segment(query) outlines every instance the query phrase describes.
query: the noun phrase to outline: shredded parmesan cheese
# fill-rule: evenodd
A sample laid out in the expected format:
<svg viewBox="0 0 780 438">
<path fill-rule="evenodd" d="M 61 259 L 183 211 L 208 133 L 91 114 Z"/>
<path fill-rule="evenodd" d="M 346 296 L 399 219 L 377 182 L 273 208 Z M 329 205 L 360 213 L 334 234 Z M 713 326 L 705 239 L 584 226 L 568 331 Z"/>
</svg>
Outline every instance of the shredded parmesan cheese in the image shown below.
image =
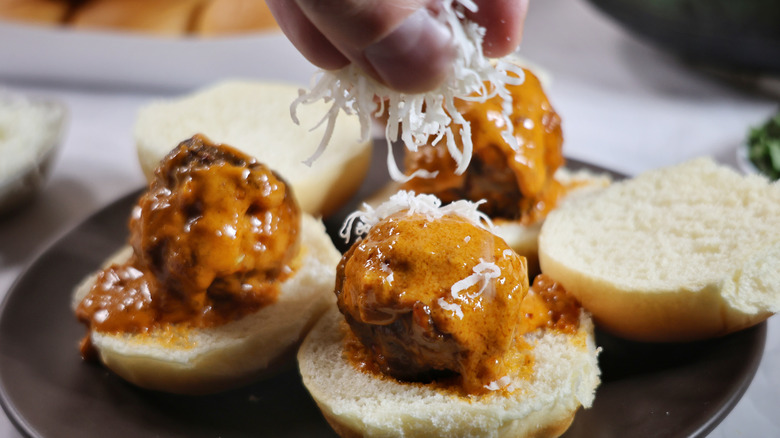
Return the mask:
<svg viewBox="0 0 780 438">
<path fill-rule="evenodd" d="M 473 267 L 473 273 L 467 277 L 453 284 L 451 288 L 451 295 L 455 300 L 460 300 L 460 292 L 464 291 L 481 282 L 480 290 L 475 293 L 466 295 L 472 299 L 482 294 L 488 287 L 493 279 L 500 277 L 501 271 L 499 267 L 493 262 L 486 262 L 480 258 L 478 264 Z"/>
<path fill-rule="evenodd" d="M 323 153 L 332 135 L 336 119 L 340 111 L 359 116 L 363 141 L 370 139 L 372 115 L 379 116 L 387 111 L 388 116 L 385 133 L 388 146 L 387 163 L 391 177 L 397 181 L 406 181 L 414 177 L 434 177 L 435 173 L 420 170 L 406 177 L 400 170 L 393 155 L 391 144 L 400 138 L 409 150 L 416 151 L 418 147 L 430 143 L 435 146 L 444 138 L 449 153 L 458 164 L 456 174 L 463 174 L 471 159 L 473 149 L 469 122 L 456 110 L 455 99 L 483 102 L 495 96 L 503 98 L 502 117 L 506 128 L 501 137 L 516 151 L 518 146 L 509 117 L 512 112 L 512 96 L 505 86 L 521 84 L 525 77 L 521 68 L 505 60 L 490 61 L 483 53 L 482 46 L 485 30 L 475 23 L 465 19 L 464 10 L 476 11 L 478 6 L 471 0 L 445 0 L 436 19 L 451 30 L 457 53 L 452 68 L 447 78 L 438 88 L 427 93 L 413 94 L 399 93 L 376 81 L 353 63 L 337 71 L 318 71 L 313 78 L 310 91 L 300 90 L 299 97 L 291 104 L 291 117 L 298 124 L 297 106 L 318 101 L 331 102 L 330 108 L 315 128 L 325 123 L 326 129 L 318 148 L 304 163 L 310 165 Z M 460 126 L 462 149 L 456 144 L 452 124 Z"/>
<path fill-rule="evenodd" d="M 394 279 L 394 273 L 391 269 L 388 264 L 384 262 L 380 264 L 380 270 L 385 273 L 387 274 L 384 280 L 388 283 L 387 284 L 392 286 Z"/>
<path fill-rule="evenodd" d="M 444 298 L 439 298 L 437 302 L 442 309 L 453 312 L 453 315 L 457 317 L 458 319 L 462 319 L 464 315 L 462 309 L 460 305 L 456 303 L 451 303 L 447 302 Z"/>
<path fill-rule="evenodd" d="M 511 378 L 508 376 L 503 376 L 497 380 L 489 383 L 490 384 L 483 386 L 488 390 L 493 391 L 497 391 L 501 389 L 505 389 L 510 392 L 514 390 L 514 385 L 511 384 Z"/>
<path fill-rule="evenodd" d="M 494 226 L 488 216 L 477 209 L 485 201 L 474 202 L 463 200 L 459 200 L 442 207 L 442 201 L 434 195 L 428 194 L 417 195 L 412 191 L 401 190 L 376 208 L 364 203 L 363 208 L 350 214 L 338 234 L 348 242 L 352 232 L 357 236 L 363 236 L 367 234 L 370 228 L 382 220 L 398 212 L 406 211 L 407 215 L 422 214 L 430 221 L 440 218 L 446 215 L 457 215 L 484 229 L 491 231 Z"/>
</svg>

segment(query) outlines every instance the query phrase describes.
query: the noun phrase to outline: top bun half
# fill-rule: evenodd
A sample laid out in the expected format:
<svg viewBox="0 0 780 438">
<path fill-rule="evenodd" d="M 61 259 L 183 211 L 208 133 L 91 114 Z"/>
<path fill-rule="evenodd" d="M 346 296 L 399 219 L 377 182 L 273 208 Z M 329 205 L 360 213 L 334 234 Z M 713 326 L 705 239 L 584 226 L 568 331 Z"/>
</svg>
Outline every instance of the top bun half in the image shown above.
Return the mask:
<svg viewBox="0 0 780 438">
<path fill-rule="evenodd" d="M 539 257 L 542 272 L 557 280 L 592 313 L 599 327 L 627 339 L 666 342 L 699 340 L 720 336 L 755 325 L 780 310 L 780 185 L 755 175 L 744 176 L 707 158 L 700 158 L 676 166 L 650 171 L 635 178 L 616 183 L 598 192 L 564 203 L 547 217 L 539 237 Z"/>
</svg>

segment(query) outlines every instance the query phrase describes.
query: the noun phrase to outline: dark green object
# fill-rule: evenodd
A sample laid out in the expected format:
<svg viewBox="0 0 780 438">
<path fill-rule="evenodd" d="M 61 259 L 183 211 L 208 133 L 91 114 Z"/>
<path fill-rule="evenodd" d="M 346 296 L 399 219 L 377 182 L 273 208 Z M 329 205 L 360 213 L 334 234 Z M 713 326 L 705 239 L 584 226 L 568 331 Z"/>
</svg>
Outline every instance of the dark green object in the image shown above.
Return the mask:
<svg viewBox="0 0 780 438">
<path fill-rule="evenodd" d="M 676 53 L 689 60 L 719 68 L 752 72 L 780 72 L 780 0 L 588 0 L 633 34 L 660 47 Z"/>
<path fill-rule="evenodd" d="M 780 179 L 780 111 L 762 125 L 758 127 L 751 128 L 748 138 L 748 156 L 752 163 L 758 168 L 760 172 L 768 176 L 774 180 Z"/>
</svg>

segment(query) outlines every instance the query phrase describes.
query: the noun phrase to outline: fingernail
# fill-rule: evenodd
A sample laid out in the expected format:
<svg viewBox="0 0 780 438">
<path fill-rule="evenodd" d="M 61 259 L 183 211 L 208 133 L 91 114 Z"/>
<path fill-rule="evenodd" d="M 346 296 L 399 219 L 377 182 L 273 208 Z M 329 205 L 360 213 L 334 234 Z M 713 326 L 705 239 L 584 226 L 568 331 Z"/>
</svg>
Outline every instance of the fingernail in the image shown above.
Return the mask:
<svg viewBox="0 0 780 438">
<path fill-rule="evenodd" d="M 381 79 L 390 86 L 404 92 L 412 93 L 426 91 L 435 87 L 445 78 L 451 66 L 454 50 L 451 33 L 447 27 L 437 21 L 426 9 L 422 8 L 411 15 L 398 27 L 384 38 L 368 47 L 363 51 L 366 60 Z"/>
</svg>

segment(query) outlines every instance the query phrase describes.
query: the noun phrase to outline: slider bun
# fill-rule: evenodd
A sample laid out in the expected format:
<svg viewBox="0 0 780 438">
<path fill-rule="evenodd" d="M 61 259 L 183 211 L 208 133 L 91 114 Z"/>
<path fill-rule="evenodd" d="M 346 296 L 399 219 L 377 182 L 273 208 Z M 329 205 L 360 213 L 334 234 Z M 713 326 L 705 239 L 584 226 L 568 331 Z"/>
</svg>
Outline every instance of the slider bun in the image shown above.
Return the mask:
<svg viewBox="0 0 780 438">
<path fill-rule="evenodd" d="M 305 214 L 302 217 L 301 244 L 303 255 L 302 264 L 291 278 L 282 283 L 277 301 L 255 313 L 221 326 L 210 328 L 186 328 L 173 326 L 170 330 L 157 329 L 147 334 L 117 334 L 101 333 L 93 330 L 90 334 L 92 342 L 105 366 L 124 379 L 140 387 L 173 393 L 190 394 L 211 393 L 232 388 L 256 379 L 292 357 L 300 339 L 327 307 L 335 305 L 333 290 L 335 268 L 340 258 L 321 222 Z M 95 279 L 95 273 L 82 282 L 75 290 L 72 302 L 74 309 L 89 291 Z M 125 261 L 133 252 L 128 245 L 106 263 Z"/>
<path fill-rule="evenodd" d="M 343 437 L 384 436 L 424 437 L 432 436 L 557 437 L 567 429 L 580 405 L 590 408 L 599 379 L 592 324 L 586 313 L 582 313 L 579 333 L 571 335 L 539 330 L 525 337 L 534 348 L 534 374 L 528 378 L 515 379 L 516 390 L 508 395 L 499 393 L 476 396 L 461 396 L 435 389 L 428 385 L 400 382 L 394 379 L 359 371 L 343 358 L 344 317 L 333 307 L 318 322 L 303 342 L 298 354 L 299 367 L 304 383 L 329 423 Z"/>
<path fill-rule="evenodd" d="M 164 35 L 182 35 L 188 32 L 188 27 L 202 0 L 89 0 L 78 7 L 71 18 L 70 24 L 77 28 L 92 28 L 115 29 L 146 32 Z"/>
<path fill-rule="evenodd" d="M 539 242 L 539 255 L 542 272 L 557 280 L 591 312 L 599 327 L 625 338 L 642 341 L 691 341 L 719 336 L 755 325 L 780 309 L 780 185 L 757 176 L 743 176 L 706 158 L 700 158 L 676 166 L 650 171 L 633 179 L 615 183 L 602 191 L 570 202 L 551 212 L 543 225 Z"/>
<path fill-rule="evenodd" d="M 274 29 L 278 26 L 265 1 L 251 0 L 212 0 L 203 6 L 194 23 L 193 32 L 199 34 L 207 36 L 246 33 L 266 29 Z"/>
<path fill-rule="evenodd" d="M 292 186 L 302 210 L 314 215 L 326 215 L 335 211 L 353 195 L 366 175 L 370 161 L 371 141 L 361 141 L 360 124 L 358 118 L 342 114 L 337 120 L 333 135 L 327 149 L 310 167 L 301 162 L 315 152 L 323 136 L 324 126 L 311 130 L 327 111 L 328 104 L 320 103 L 298 106 L 298 114 L 302 124 L 296 125 L 290 118 L 290 104 L 298 97 L 298 86 L 286 84 L 240 81 L 228 81 L 180 98 L 148 104 L 139 111 L 134 132 L 141 167 L 148 178 L 152 178 L 154 168 L 169 151 L 172 145 L 201 132 L 216 143 L 228 144 L 256 158 L 275 170 Z"/>
</svg>

